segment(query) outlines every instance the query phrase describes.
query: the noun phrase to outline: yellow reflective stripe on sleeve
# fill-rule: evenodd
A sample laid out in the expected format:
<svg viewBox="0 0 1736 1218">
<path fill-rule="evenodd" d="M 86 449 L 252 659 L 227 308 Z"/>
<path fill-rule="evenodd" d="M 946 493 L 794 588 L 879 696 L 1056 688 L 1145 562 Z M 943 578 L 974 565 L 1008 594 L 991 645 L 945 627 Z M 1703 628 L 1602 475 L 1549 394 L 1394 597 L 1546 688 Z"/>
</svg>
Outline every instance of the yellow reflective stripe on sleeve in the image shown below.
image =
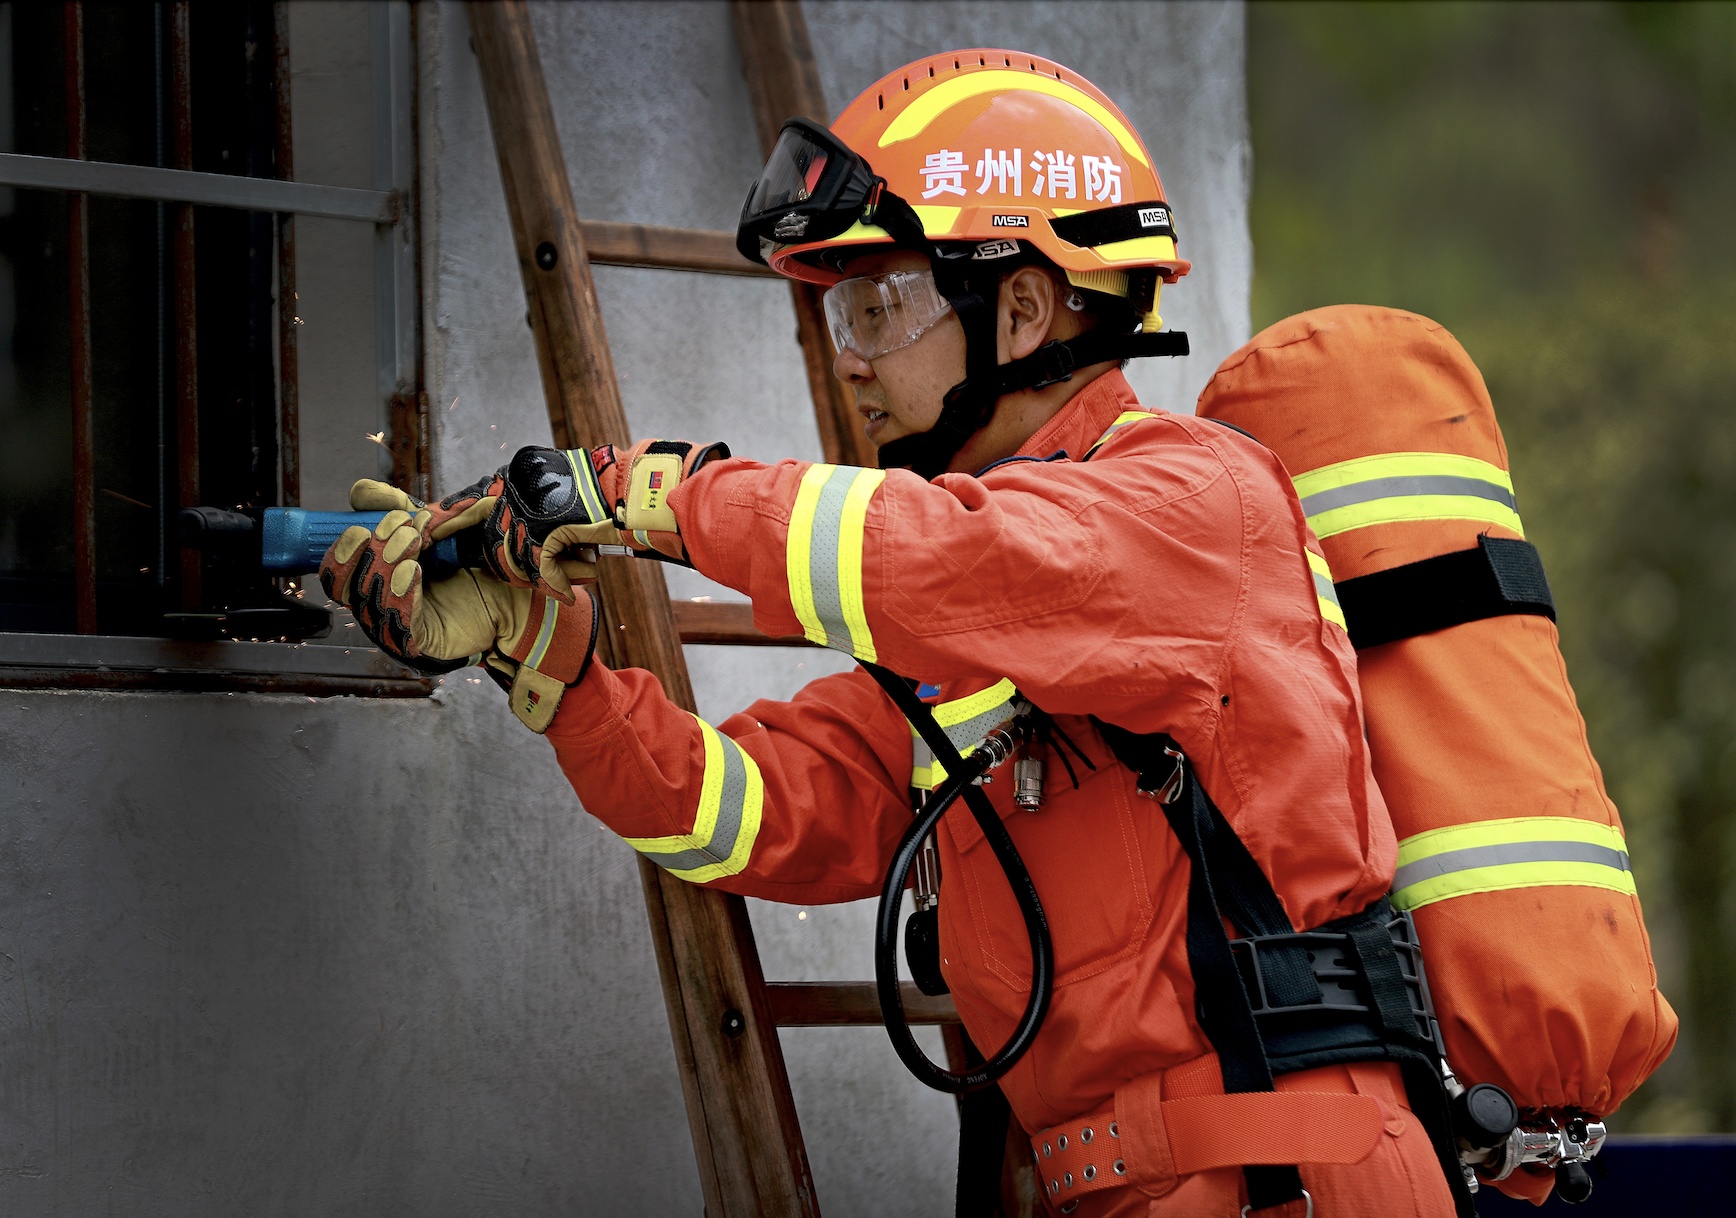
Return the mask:
<svg viewBox="0 0 1736 1218">
<path fill-rule="evenodd" d="M 872 497 L 885 480 L 885 471 L 817 463 L 804 472 L 792 510 L 786 549 L 786 571 L 793 609 L 809 641 L 849 653 L 865 663 L 879 659 L 867 621 L 862 569 L 867 510 Z"/>
<path fill-rule="evenodd" d="M 658 838 L 625 838 L 629 845 L 675 876 L 693 883 L 705 883 L 723 876 L 739 874 L 746 866 L 762 822 L 764 791 L 762 775 L 752 757 L 735 742 L 695 716 L 701 729 L 706 764 L 692 833 Z"/>
<path fill-rule="evenodd" d="M 1524 536 L 1509 473 L 1485 461 L 1454 454 L 1426 453 L 1391 453 L 1349 460 L 1310 471 L 1294 479 L 1296 491 L 1310 526 L 1321 540 L 1357 528 L 1400 521 L 1446 519 L 1470 519 L 1500 526 Z"/>
<path fill-rule="evenodd" d="M 991 731 L 1014 716 L 1013 702 L 1017 696 L 1017 689 L 1011 681 L 1004 678 L 992 686 L 964 698 L 936 704 L 932 708 L 936 722 L 962 755 L 969 755 Z M 946 770 L 916 733 L 913 726 L 913 765 L 911 786 L 921 790 L 933 790 L 945 780 Z"/>
<path fill-rule="evenodd" d="M 829 639 L 814 610 L 810 553 L 815 514 L 821 490 L 836 467 L 816 463 L 804 472 L 792 510 L 786 546 L 786 570 L 793 610 L 803 626 L 805 636 L 811 641 L 825 646 Z"/>
<path fill-rule="evenodd" d="M 936 721 L 961 754 L 968 753 L 995 727 L 1013 716 L 1009 705 L 1018 693 L 1011 680 L 1004 678 L 992 686 L 964 698 L 939 704 L 933 708 Z"/>
<path fill-rule="evenodd" d="M 1136 410 L 1122 412 L 1084 455 L 1083 460 L 1088 460 L 1121 429 L 1131 423 L 1150 418 L 1155 417 L 1155 412 Z"/>
<path fill-rule="evenodd" d="M 1324 558 L 1309 550 L 1304 550 L 1313 577 L 1317 598 L 1322 616 L 1342 629 L 1347 629 L 1346 621 L 1336 591 L 1329 565 Z"/>
<path fill-rule="evenodd" d="M 934 757 L 932 752 L 918 734 L 915 727 L 911 726 L 913 762 L 910 786 L 915 790 L 932 791 L 945 780 L 945 768 Z"/>
<path fill-rule="evenodd" d="M 1616 828 L 1570 817 L 1519 817 L 1448 827 L 1401 840 L 1391 900 L 1398 909 L 1414 909 L 1448 898 L 1476 893 L 1540 886 L 1591 886 L 1634 895 L 1636 891 L 1623 835 Z"/>
<path fill-rule="evenodd" d="M 839 608 L 851 642 L 850 650 L 860 661 L 875 662 L 877 654 L 867 623 L 863 582 L 863 552 L 867 510 L 870 499 L 886 478 L 883 470 L 863 470 L 853 478 L 844 496 L 838 528 L 838 548 L 837 571 Z"/>
</svg>

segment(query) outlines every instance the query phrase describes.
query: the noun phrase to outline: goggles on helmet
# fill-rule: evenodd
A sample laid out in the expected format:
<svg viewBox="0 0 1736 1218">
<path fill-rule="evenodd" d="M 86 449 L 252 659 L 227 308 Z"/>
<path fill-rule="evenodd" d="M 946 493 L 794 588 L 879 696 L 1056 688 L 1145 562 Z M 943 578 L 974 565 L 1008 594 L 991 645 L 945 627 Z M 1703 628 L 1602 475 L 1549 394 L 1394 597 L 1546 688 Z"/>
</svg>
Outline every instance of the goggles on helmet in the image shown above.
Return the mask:
<svg viewBox="0 0 1736 1218">
<path fill-rule="evenodd" d="M 912 270 L 843 280 L 829 288 L 824 295 L 824 309 L 834 345 L 840 353 L 848 349 L 868 361 L 914 343 L 951 311 L 950 303 L 939 293 L 932 271 Z"/>
<path fill-rule="evenodd" d="M 864 159 L 833 136 L 827 129 L 804 119 L 791 118 L 784 125 L 763 171 L 750 189 L 738 226 L 737 247 L 745 258 L 764 264 L 775 245 L 826 240 L 840 235 L 863 217 L 883 183 Z"/>
</svg>

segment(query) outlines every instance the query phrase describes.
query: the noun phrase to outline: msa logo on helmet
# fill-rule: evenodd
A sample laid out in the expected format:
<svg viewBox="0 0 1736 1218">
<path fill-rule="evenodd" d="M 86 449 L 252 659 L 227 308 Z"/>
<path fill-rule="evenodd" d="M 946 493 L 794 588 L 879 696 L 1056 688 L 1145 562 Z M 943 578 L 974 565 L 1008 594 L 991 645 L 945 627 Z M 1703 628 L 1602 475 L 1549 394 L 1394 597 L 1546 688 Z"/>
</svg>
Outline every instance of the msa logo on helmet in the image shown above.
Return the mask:
<svg viewBox="0 0 1736 1218">
<path fill-rule="evenodd" d="M 1019 253 L 1021 248 L 1018 241 L 1010 238 L 979 243 L 972 254 L 972 260 L 992 260 L 1013 255 Z"/>
<path fill-rule="evenodd" d="M 804 235 L 809 223 L 809 218 L 793 212 L 787 214 L 776 222 L 773 231 L 775 238 L 799 238 Z"/>
<path fill-rule="evenodd" d="M 1138 216 L 1140 226 L 1148 228 L 1166 226 L 1170 224 L 1170 214 L 1166 207 L 1150 207 L 1139 209 Z"/>
<path fill-rule="evenodd" d="M 999 227 L 1006 227 L 1029 228 L 1029 222 L 1028 217 L 1023 215 L 993 214 L 991 221 L 992 226 Z"/>
</svg>

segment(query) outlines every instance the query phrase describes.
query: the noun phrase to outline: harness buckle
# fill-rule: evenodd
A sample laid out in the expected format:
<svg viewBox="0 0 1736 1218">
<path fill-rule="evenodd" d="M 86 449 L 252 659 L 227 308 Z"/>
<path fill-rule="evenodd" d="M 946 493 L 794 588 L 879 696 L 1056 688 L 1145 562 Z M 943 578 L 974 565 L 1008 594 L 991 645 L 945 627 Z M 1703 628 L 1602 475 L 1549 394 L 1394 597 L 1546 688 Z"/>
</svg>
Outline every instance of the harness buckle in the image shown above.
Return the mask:
<svg viewBox="0 0 1736 1218">
<path fill-rule="evenodd" d="M 1174 746 L 1166 745 L 1163 749 L 1164 755 L 1174 761 L 1173 768 L 1161 784 L 1151 782 L 1144 773 L 1137 777 L 1136 788 L 1141 796 L 1154 800 L 1166 806 L 1173 804 L 1179 796 L 1186 779 L 1186 759 L 1184 754 Z"/>
</svg>

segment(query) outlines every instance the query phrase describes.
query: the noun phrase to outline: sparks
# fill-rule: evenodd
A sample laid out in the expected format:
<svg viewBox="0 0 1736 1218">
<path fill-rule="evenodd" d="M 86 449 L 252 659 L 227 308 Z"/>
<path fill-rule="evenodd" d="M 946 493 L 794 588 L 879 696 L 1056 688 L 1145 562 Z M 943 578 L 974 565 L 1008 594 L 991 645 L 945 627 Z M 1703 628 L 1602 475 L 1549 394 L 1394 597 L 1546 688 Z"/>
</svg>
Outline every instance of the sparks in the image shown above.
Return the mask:
<svg viewBox="0 0 1736 1218">
<path fill-rule="evenodd" d="M 366 439 L 385 448 L 385 431 L 364 434 Z"/>
</svg>

